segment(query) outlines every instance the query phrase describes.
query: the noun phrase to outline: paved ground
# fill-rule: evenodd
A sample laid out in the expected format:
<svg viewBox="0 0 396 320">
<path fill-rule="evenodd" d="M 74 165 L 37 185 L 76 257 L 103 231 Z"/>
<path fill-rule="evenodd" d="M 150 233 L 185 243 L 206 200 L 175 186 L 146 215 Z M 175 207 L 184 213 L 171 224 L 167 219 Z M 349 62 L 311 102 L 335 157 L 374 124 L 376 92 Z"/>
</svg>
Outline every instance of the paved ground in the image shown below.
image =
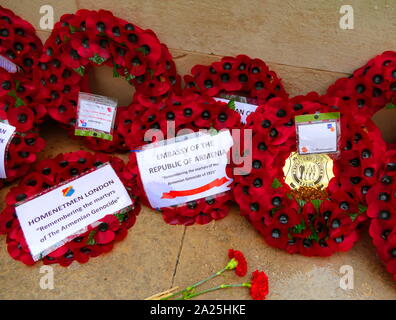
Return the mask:
<svg viewBox="0 0 396 320">
<path fill-rule="evenodd" d="M 54 267 L 55 285 L 54 290 L 42 290 L 39 285 L 41 264 L 31 267 L 25 266 L 9 257 L 6 249 L 4 236 L 0 236 L 0 299 L 142 299 L 175 286 L 184 287 L 205 277 L 223 267 L 227 261 L 227 249 L 232 248 L 243 251 L 249 263 L 249 271 L 256 269 L 266 270 L 270 280 L 270 299 L 396 299 L 396 287 L 378 259 L 369 238 L 364 235 L 354 249 L 347 253 L 337 254 L 329 258 L 308 258 L 283 252 L 269 247 L 246 221 L 240 217 L 236 206 L 226 219 L 203 226 L 182 227 L 166 225 L 159 214 L 147 208 L 143 209 L 136 223 L 125 240 L 117 245 L 112 252 L 90 260 L 86 265 L 75 263 L 68 268 Z M 50 125 L 44 133 L 49 142 L 45 155 L 54 156 L 60 152 L 76 150 L 81 147 L 78 142 L 67 139 L 63 131 Z M 203 297 L 210 299 L 249 299 L 248 290 L 243 288 L 236 288 L 209 293 Z M 354 289 L 346 291 L 340 288 L 339 283 L 341 275 L 339 268 L 344 265 L 351 265 L 354 270 Z M 234 283 L 240 281 L 230 272 L 211 284 Z M 5 197 L 6 189 L 0 192 L 1 200 Z"/>
</svg>

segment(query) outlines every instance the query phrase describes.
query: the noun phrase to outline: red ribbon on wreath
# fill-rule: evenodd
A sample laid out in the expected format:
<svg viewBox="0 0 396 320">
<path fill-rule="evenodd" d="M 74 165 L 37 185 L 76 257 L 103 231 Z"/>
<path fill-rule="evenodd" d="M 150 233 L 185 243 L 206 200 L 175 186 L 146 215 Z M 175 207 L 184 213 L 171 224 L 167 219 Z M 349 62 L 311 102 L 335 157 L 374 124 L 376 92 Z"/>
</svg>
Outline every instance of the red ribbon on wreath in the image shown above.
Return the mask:
<svg viewBox="0 0 396 320">
<path fill-rule="evenodd" d="M 163 193 L 162 197 L 160 198 L 165 199 L 173 199 L 177 197 L 180 197 L 189 196 L 201 193 L 209 190 L 215 187 L 217 187 L 221 186 L 229 181 L 227 177 L 224 177 L 220 179 L 216 179 L 207 184 L 197 188 L 186 190 L 173 190 L 169 192 Z"/>
</svg>

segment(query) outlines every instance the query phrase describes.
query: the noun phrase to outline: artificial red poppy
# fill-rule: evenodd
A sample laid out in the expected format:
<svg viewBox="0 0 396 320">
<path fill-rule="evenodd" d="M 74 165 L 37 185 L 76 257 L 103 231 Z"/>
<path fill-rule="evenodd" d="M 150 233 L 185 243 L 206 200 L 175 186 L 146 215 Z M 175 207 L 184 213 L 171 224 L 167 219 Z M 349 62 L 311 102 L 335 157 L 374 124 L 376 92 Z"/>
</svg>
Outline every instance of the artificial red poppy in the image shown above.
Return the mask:
<svg viewBox="0 0 396 320">
<path fill-rule="evenodd" d="M 0 69 L 0 96 L 3 96 L 8 94 L 11 90 L 15 89 L 15 85 L 13 81 L 11 80 L 12 78 L 11 74 L 2 69 Z"/>
<path fill-rule="evenodd" d="M 17 131 L 21 132 L 25 132 L 30 131 L 33 127 L 34 122 L 35 118 L 34 112 L 29 108 L 24 106 L 22 106 L 18 108 L 14 108 L 10 109 L 7 113 L 9 124 L 15 126 Z"/>
<path fill-rule="evenodd" d="M 109 215 L 104 218 L 100 220 L 100 225 L 99 223 L 97 231 L 98 230 L 95 235 L 95 239 L 96 243 L 101 244 L 106 244 L 112 242 L 115 238 L 115 233 L 120 227 L 120 221 L 113 215 Z"/>
</svg>

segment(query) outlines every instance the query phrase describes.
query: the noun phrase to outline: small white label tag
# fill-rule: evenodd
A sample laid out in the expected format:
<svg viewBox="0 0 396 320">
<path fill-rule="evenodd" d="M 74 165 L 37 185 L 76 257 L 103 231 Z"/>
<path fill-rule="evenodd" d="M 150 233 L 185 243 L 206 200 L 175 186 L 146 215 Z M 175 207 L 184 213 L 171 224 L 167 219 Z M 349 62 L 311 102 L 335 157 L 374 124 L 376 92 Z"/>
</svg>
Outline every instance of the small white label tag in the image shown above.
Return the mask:
<svg viewBox="0 0 396 320">
<path fill-rule="evenodd" d="M 6 174 L 5 165 L 5 152 L 8 144 L 12 136 L 16 129 L 15 127 L 10 125 L 3 122 L 0 122 L 0 178 L 7 178 Z"/>
<path fill-rule="evenodd" d="M 235 107 L 236 107 L 235 111 L 236 111 L 240 114 L 241 118 L 241 123 L 246 123 L 246 120 L 247 118 L 250 114 L 255 112 L 258 106 L 256 105 L 251 104 L 243 102 L 235 101 L 234 99 Z M 229 99 L 214 97 L 215 100 L 227 103 L 229 103 L 230 100 Z"/>
<path fill-rule="evenodd" d="M 314 123 L 306 124 L 302 124 L 298 126 L 299 148 L 299 153 L 302 154 L 327 153 L 337 152 L 337 126 L 335 121 L 333 122 Z"/>
<path fill-rule="evenodd" d="M 8 72 L 13 73 L 17 73 L 15 72 L 19 71 L 19 67 L 11 61 L 4 57 L 5 56 L 0 55 L 0 67 L 4 69 Z"/>
<path fill-rule="evenodd" d="M 76 135 L 85 136 L 93 136 L 109 140 L 112 140 L 112 133 L 117 106 L 117 100 L 103 96 L 80 92 L 78 102 L 78 117 L 76 125 Z"/>
<path fill-rule="evenodd" d="M 32 256 L 35 262 L 87 230 L 86 228 L 109 214 L 115 213 L 132 205 L 132 201 L 127 191 L 110 164 L 107 164 L 98 169 L 60 186 L 44 194 L 26 202 L 16 207 L 16 213 Z"/>
<path fill-rule="evenodd" d="M 157 144 L 151 148 L 147 148 L 137 153 L 137 162 L 146 194 L 150 203 L 153 208 L 159 208 L 172 206 L 215 195 L 230 190 L 229 186 L 232 181 L 226 174 L 227 157 L 227 153 L 233 144 L 232 137 L 228 131 L 224 131 L 215 135 L 195 133 L 163 141 L 163 143 Z"/>
</svg>

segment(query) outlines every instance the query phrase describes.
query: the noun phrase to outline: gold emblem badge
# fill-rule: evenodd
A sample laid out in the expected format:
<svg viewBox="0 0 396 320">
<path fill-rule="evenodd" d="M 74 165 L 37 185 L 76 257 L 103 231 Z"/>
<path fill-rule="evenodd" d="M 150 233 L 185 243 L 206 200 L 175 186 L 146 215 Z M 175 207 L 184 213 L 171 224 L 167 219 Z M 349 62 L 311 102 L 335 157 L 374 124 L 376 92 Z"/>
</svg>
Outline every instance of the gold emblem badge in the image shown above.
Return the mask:
<svg viewBox="0 0 396 320">
<path fill-rule="evenodd" d="M 333 161 L 327 154 L 320 154 L 300 155 L 296 152 L 292 152 L 286 162 L 286 163 L 283 169 L 285 177 L 285 182 L 293 189 L 298 189 L 301 187 L 311 187 L 321 189 L 327 188 L 330 179 L 334 177 L 333 168 Z"/>
</svg>

